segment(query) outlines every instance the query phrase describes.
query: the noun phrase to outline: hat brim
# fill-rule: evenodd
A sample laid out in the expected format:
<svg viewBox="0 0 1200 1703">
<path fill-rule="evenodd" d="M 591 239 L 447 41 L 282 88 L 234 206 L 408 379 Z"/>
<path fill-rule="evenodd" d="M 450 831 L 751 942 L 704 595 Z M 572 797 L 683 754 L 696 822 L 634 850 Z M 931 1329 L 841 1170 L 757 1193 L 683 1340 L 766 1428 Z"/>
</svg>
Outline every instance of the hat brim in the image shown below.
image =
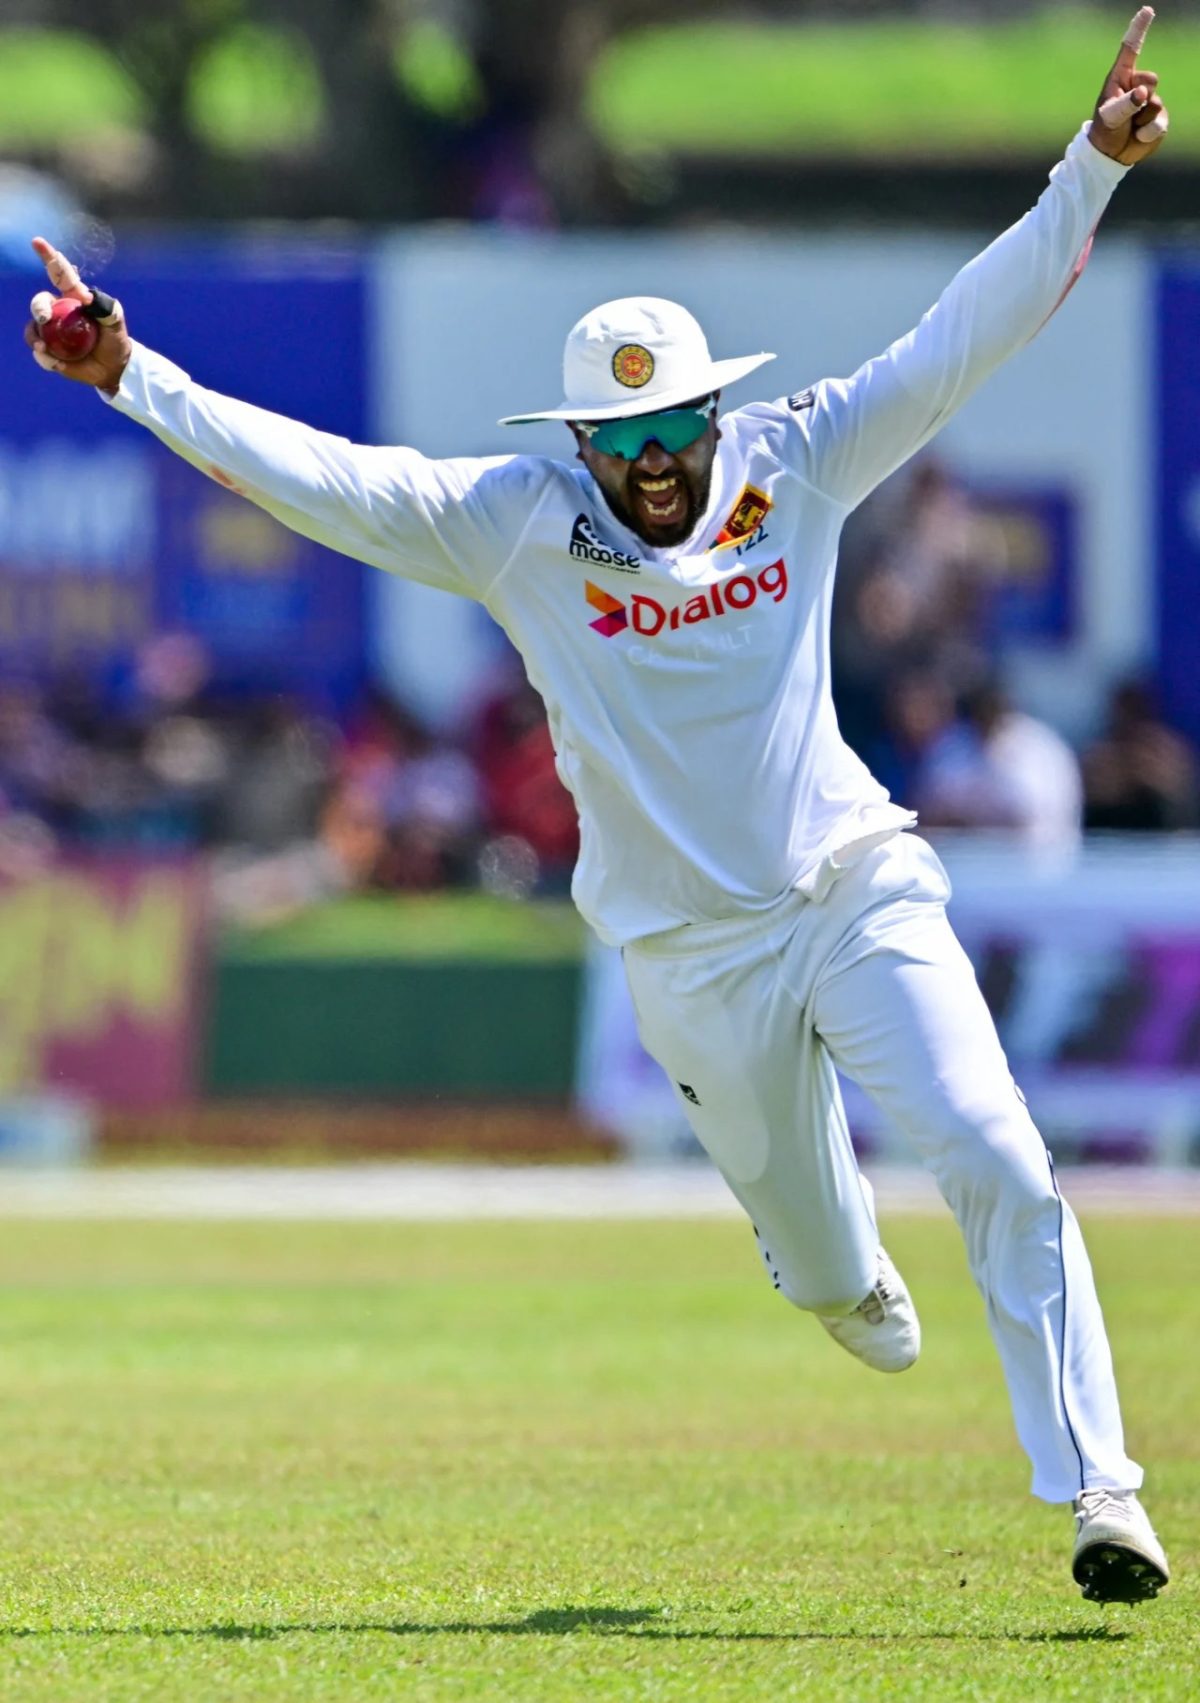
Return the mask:
<svg viewBox="0 0 1200 1703">
<path fill-rule="evenodd" d="M 585 401 L 565 402 L 555 409 L 506 417 L 498 421 L 499 425 L 517 425 L 553 420 L 600 421 L 635 417 L 678 406 L 695 398 L 706 396 L 735 382 L 776 357 L 773 353 L 762 352 L 756 355 L 717 361 L 698 371 L 685 386 L 655 391 L 651 394 L 632 392 L 626 398 L 592 405 Z"/>
</svg>

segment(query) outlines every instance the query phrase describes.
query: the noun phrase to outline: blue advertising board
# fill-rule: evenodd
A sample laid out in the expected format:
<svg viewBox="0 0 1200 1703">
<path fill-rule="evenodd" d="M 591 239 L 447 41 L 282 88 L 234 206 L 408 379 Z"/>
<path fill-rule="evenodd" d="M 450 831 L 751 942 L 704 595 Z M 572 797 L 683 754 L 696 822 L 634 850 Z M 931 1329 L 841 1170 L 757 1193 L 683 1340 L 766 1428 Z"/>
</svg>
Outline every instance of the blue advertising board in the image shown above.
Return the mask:
<svg viewBox="0 0 1200 1703">
<path fill-rule="evenodd" d="M 1164 710 L 1171 722 L 1195 740 L 1200 740 L 1200 255 L 1167 256 L 1159 264 L 1156 292 L 1156 361 L 1153 381 L 1156 398 L 1157 535 L 1158 591 L 1157 625 L 1158 673 Z"/>
<path fill-rule="evenodd" d="M 333 706 L 353 695 L 364 671 L 364 568 L 296 535 L 172 455 L 148 433 L 106 407 L 93 393 L 40 372 L 20 339 L 30 296 L 40 285 L 40 271 L 0 268 L 0 316 L 8 330 L 0 345 L 0 671 L 44 678 L 81 671 L 118 690 L 143 642 L 157 633 L 187 631 L 208 647 L 215 685 L 228 690 L 282 691 Z M 366 296 L 364 256 L 357 250 L 289 241 L 221 238 L 123 241 L 101 281 L 123 301 L 134 336 L 178 362 L 204 385 L 338 434 L 361 439 L 366 432 Z"/>
</svg>

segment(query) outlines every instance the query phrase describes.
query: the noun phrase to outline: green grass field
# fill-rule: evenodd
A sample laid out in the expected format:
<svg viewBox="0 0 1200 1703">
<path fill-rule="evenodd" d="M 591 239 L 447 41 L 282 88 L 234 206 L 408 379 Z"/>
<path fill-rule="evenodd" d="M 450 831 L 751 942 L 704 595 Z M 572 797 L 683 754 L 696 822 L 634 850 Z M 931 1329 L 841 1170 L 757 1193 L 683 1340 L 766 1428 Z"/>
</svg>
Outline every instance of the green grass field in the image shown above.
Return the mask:
<svg viewBox="0 0 1200 1703">
<path fill-rule="evenodd" d="M 741 1227 L 718 1224 L 243 1226 L 6 1223 L 1 1240 L 4 1483 L 0 1692 L 6 1703 L 266 1699 L 869 1699 L 1194 1699 L 1200 1670 L 1200 1363 L 1195 1221 L 1093 1223 L 1090 1232 L 1123 1380 L 1131 1444 L 1151 1469 L 1147 1500 L 1172 1552 L 1178 1579 L 1157 1603 L 1134 1609 L 1086 1606 L 1068 1577 L 1069 1515 L 1031 1501 L 979 1306 L 948 1224 L 910 1221 L 888 1229 L 926 1319 L 926 1354 L 912 1374 L 889 1380 L 867 1373 L 767 1289 Z"/>
</svg>

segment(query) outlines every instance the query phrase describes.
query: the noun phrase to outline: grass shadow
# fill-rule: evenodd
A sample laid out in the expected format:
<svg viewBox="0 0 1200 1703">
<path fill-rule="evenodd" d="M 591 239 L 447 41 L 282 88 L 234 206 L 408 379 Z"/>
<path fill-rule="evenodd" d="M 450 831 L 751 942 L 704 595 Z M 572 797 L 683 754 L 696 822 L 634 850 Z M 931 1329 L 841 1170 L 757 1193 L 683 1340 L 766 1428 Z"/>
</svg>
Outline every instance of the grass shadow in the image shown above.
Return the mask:
<svg viewBox="0 0 1200 1703">
<path fill-rule="evenodd" d="M 564 1606 L 537 1610 L 518 1620 L 284 1622 L 245 1624 L 231 1621 L 199 1626 L 63 1628 L 0 1627 L 0 1644 L 9 1639 L 61 1636 L 98 1637 L 187 1638 L 237 1642 L 271 1641 L 297 1634 L 324 1635 L 379 1633 L 397 1637 L 479 1635 L 565 1637 L 581 1634 L 680 1642 L 816 1643 L 825 1641 L 898 1643 L 927 1642 L 1099 1643 L 1124 1641 L 1132 1634 L 1105 1624 L 1046 1632 L 981 1631 L 972 1628 L 944 1631 L 877 1632 L 859 1630 L 741 1631 L 709 1627 L 689 1628 L 670 1625 L 670 1611 L 660 1606 L 631 1608 Z"/>
<path fill-rule="evenodd" d="M 1083 1643 L 1088 1642 L 1101 1643 L 1122 1642 L 1132 1635 L 1126 1630 L 1113 1628 L 1105 1624 L 1083 1628 L 1024 1634 L 1024 1641 L 1032 1643 Z"/>
</svg>

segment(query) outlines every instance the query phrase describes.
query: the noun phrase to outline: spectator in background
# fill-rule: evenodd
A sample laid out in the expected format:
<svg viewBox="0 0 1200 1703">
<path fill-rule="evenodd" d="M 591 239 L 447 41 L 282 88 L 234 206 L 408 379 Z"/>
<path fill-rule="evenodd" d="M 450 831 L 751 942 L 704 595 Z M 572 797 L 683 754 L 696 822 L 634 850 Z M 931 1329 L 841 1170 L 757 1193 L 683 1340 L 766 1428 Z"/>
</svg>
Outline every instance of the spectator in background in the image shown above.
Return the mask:
<svg viewBox="0 0 1200 1703">
<path fill-rule="evenodd" d="M 390 838 L 380 875 L 382 884 L 392 889 L 421 890 L 469 884 L 474 878 L 479 814 L 479 782 L 473 765 L 463 753 L 448 745 L 439 745 L 425 733 L 405 764 L 395 775 L 382 796 Z"/>
<path fill-rule="evenodd" d="M 337 755 L 337 770 L 342 779 L 362 784 L 379 792 L 386 790 L 424 742 L 424 731 L 414 715 L 382 687 L 372 684 L 365 688 L 344 729 Z"/>
<path fill-rule="evenodd" d="M 190 844 L 208 844 L 212 840 L 222 795 L 231 778 L 234 736 L 206 700 L 213 663 L 205 645 L 191 634 L 172 632 L 155 634 L 140 650 L 134 670 L 132 716 L 139 728 L 141 761 L 151 793 L 178 824 L 178 838 Z"/>
<path fill-rule="evenodd" d="M 899 676 L 936 675 L 953 695 L 970 688 L 986 669 L 984 590 L 995 578 L 994 533 L 981 522 L 964 488 L 935 459 L 929 457 L 890 478 L 849 520 L 841 544 L 834 605 L 833 646 L 836 703 L 842 735 L 871 766 L 871 753 L 893 737 L 889 706 Z"/>
<path fill-rule="evenodd" d="M 404 890 L 425 890 L 468 883 L 473 877 L 480 816 L 479 782 L 472 762 L 451 744 L 436 741 L 415 715 L 378 686 L 367 689 L 358 712 L 352 719 L 337 759 L 338 774 L 370 792 L 380 807 L 389 833 L 376 878 L 382 887 Z"/>
<path fill-rule="evenodd" d="M 15 682 L 0 688 L 0 786 L 7 810 L 35 814 L 58 833 L 68 824 L 73 796 L 82 763 L 81 749 L 64 727 L 48 714 L 45 704 L 32 685 Z"/>
<path fill-rule="evenodd" d="M 384 857 L 387 843 L 386 824 L 379 802 L 368 789 L 351 782 L 330 785 L 320 805 L 314 834 L 268 856 L 248 856 L 232 852 L 217 860 L 213 884 L 214 906 L 219 917 L 246 925 L 281 921 L 310 905 L 372 888 Z"/>
<path fill-rule="evenodd" d="M 1082 814 L 1082 787 L 1078 762 L 1066 742 L 1046 724 L 1013 708 L 999 684 L 991 681 L 966 695 L 962 719 L 936 739 L 919 773 L 915 803 L 925 826 L 1010 831 L 1033 849 L 1070 851 L 1079 844 Z"/>
<path fill-rule="evenodd" d="M 882 732 L 863 752 L 869 766 L 897 803 L 916 809 L 920 778 L 932 750 L 956 725 L 955 698 L 943 676 L 933 668 L 917 668 L 902 672 L 885 684 L 885 701 Z"/>
<path fill-rule="evenodd" d="M 221 795 L 217 830 L 219 840 L 263 852 L 279 851 L 311 833 L 329 775 L 337 731 L 284 696 L 252 700 L 241 709 L 234 724 L 229 774 Z"/>
<path fill-rule="evenodd" d="M 929 648 L 919 626 L 914 599 L 901 577 L 891 572 L 882 553 L 855 562 L 854 571 L 836 581 L 833 641 L 834 677 L 838 722 L 845 739 L 863 759 L 885 735 L 885 702 L 892 679 L 920 666 Z"/>
<path fill-rule="evenodd" d="M 935 639 L 973 633 L 980 623 L 981 589 L 995 576 L 989 535 L 962 484 L 935 457 L 927 456 L 883 486 L 870 503 L 864 524 L 873 532 L 891 573 L 907 587 L 918 624 Z"/>
<path fill-rule="evenodd" d="M 1084 753 L 1085 827 L 1138 832 L 1196 828 L 1200 820 L 1196 756 L 1191 746 L 1160 719 L 1149 685 L 1130 679 L 1116 686 L 1110 700 L 1106 733 Z"/>
</svg>

